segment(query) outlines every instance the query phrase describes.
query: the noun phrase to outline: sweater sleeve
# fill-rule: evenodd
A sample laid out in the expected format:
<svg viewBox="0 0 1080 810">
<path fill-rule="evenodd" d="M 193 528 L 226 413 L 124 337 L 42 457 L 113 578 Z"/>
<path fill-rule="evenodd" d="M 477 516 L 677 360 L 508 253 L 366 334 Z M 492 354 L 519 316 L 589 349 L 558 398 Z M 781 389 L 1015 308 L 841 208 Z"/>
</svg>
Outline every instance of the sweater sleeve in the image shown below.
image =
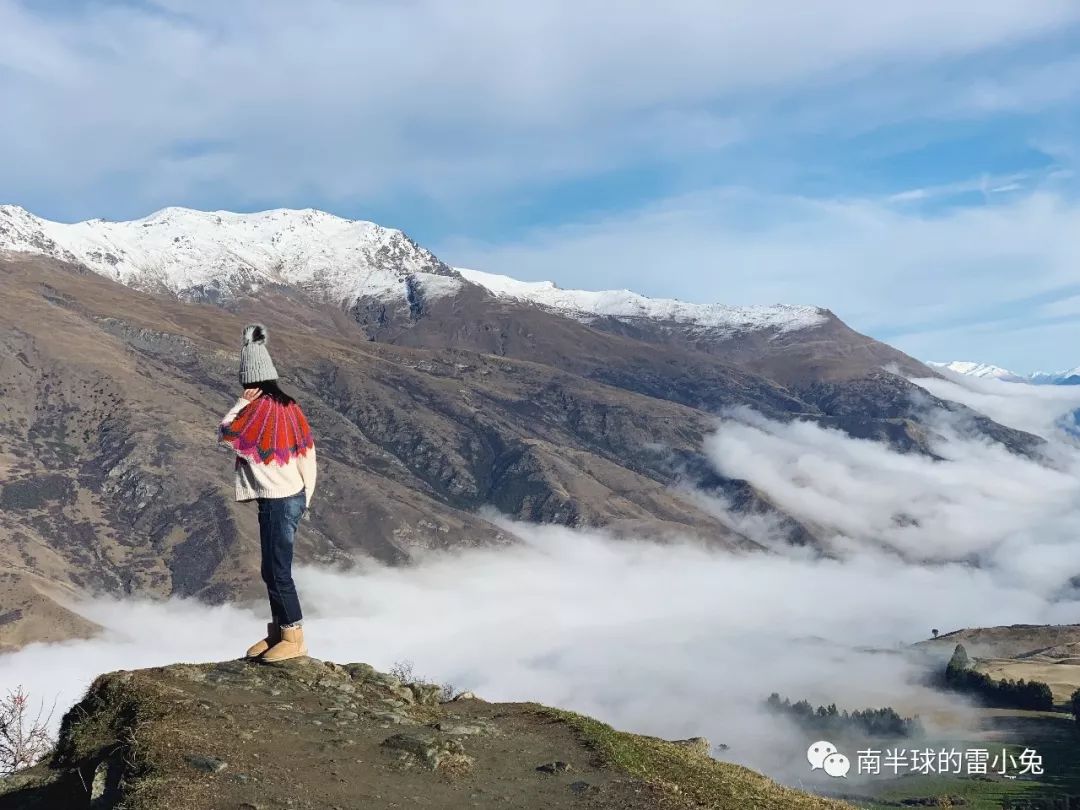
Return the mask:
<svg viewBox="0 0 1080 810">
<path fill-rule="evenodd" d="M 234 404 L 222 419 L 218 426 L 217 437 L 219 443 L 225 443 L 223 434 L 226 427 L 231 424 L 242 409 L 251 403 L 245 397 L 240 397 Z"/>
<path fill-rule="evenodd" d="M 316 450 L 313 444 L 305 454 L 297 458 L 298 469 L 304 484 L 307 505 L 309 508 L 316 485 L 317 471 Z"/>
</svg>

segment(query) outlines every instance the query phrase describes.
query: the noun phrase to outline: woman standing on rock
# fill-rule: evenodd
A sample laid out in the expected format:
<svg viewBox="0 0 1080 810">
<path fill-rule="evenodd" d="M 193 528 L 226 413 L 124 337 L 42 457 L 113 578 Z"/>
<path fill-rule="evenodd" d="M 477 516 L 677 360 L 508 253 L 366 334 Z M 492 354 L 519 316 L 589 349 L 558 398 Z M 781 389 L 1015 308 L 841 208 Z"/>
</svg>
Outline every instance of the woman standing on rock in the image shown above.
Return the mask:
<svg viewBox="0 0 1080 810">
<path fill-rule="evenodd" d="M 245 327 L 240 364 L 240 380 L 244 393 L 221 421 L 218 440 L 235 451 L 235 485 L 237 501 L 257 500 L 262 555 L 261 574 L 267 588 L 272 618 L 266 637 L 247 650 L 247 657 L 273 662 L 307 655 L 303 636 L 301 608 L 291 572 L 295 534 L 299 521 L 309 505 L 316 484 L 316 452 L 310 427 L 299 405 L 278 387 L 276 370 L 266 347 L 267 331 L 262 324 Z"/>
</svg>

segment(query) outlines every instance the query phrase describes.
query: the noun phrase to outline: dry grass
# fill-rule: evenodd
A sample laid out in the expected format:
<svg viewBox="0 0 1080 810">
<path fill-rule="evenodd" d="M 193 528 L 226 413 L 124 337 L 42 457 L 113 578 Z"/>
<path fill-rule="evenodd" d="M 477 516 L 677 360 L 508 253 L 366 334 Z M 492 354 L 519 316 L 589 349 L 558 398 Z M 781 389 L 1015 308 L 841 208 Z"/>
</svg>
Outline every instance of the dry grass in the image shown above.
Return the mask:
<svg viewBox="0 0 1080 810">
<path fill-rule="evenodd" d="M 815 796 L 784 787 L 756 772 L 742 766 L 720 762 L 689 748 L 655 738 L 620 732 L 594 719 L 573 712 L 537 706 L 539 712 L 569 725 L 606 765 L 614 767 L 657 787 L 669 807 L 708 808 L 712 810 L 833 810 L 853 807 L 846 803 Z"/>
<path fill-rule="evenodd" d="M 1036 658 L 1020 659 L 991 659 L 977 659 L 975 669 L 995 679 L 1007 679 L 1044 682 L 1050 687 L 1055 703 L 1060 704 L 1067 703 L 1072 693 L 1080 687 L 1080 664 L 1072 663 L 1060 663 L 1056 661 Z"/>
</svg>

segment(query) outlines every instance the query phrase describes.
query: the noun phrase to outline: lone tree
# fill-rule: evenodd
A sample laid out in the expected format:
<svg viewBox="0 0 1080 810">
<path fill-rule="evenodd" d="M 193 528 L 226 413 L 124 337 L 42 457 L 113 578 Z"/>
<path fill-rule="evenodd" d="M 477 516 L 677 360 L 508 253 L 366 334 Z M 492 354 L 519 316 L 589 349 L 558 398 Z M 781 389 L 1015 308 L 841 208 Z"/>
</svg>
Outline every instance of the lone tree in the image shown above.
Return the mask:
<svg viewBox="0 0 1080 810">
<path fill-rule="evenodd" d="M 936 639 L 939 635 L 939 631 L 936 627 L 931 630 L 932 636 Z"/>
<path fill-rule="evenodd" d="M 37 762 L 53 747 L 53 740 L 48 730 L 53 710 L 45 714 L 41 706 L 31 719 L 29 697 L 20 685 L 0 701 L 0 776 L 10 775 Z"/>
</svg>

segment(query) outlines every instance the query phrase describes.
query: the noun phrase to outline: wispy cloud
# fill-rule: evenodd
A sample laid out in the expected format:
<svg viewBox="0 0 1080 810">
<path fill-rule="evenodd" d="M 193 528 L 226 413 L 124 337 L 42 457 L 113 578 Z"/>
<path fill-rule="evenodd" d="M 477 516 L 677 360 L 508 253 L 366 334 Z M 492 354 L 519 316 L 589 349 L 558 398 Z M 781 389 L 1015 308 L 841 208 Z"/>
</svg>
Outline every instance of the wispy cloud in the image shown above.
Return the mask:
<svg viewBox="0 0 1080 810">
<path fill-rule="evenodd" d="M 1080 21 L 1080 11 L 1068 1 L 1028 5 L 1007 0 L 895 7 L 835 0 L 815 4 L 813 13 L 781 12 L 742 0 L 722 5 L 690 0 L 668 4 L 661 15 L 650 2 L 623 3 L 615 26 L 607 4 L 558 1 L 525 8 L 494 2 L 458 4 L 429 0 L 405 4 L 312 2 L 301 8 L 285 3 L 104 3 L 47 8 L 15 0 L 0 1 L 0 81 L 8 117 L 0 182 L 16 197 L 57 195 L 49 207 L 84 214 L 145 213 L 145 207 L 166 202 L 203 202 L 215 207 L 315 196 L 332 207 L 389 194 L 421 193 L 449 200 L 599 172 L 678 152 L 680 159 L 721 148 L 741 134 L 795 119 L 767 112 L 796 94 L 842 85 L 846 96 L 880 97 L 874 75 L 902 64 L 909 77 L 939 63 L 1020 46 Z M 201 138 L 219 142 L 221 159 L 177 155 L 178 146 Z M 978 96 L 1034 103 L 1034 93 L 999 89 L 1016 83 L 1003 80 Z M 1073 87 L 1056 72 L 1026 81 L 1042 90 Z"/>
<path fill-rule="evenodd" d="M 1040 314 L 1048 318 L 1053 318 L 1072 317 L 1080 314 L 1080 296 L 1074 295 L 1049 302 L 1040 308 Z"/>
<path fill-rule="evenodd" d="M 459 263 L 531 279 L 552 278 L 565 286 L 628 287 L 654 294 L 665 293 L 694 300 L 718 300 L 733 303 L 814 303 L 826 305 L 858 329 L 890 340 L 921 357 L 973 358 L 1025 369 L 1037 355 L 1048 365 L 1076 364 L 1072 347 L 1031 334 L 1018 346 L 1005 330 L 980 331 L 980 326 L 1004 319 L 1029 326 L 1042 309 L 1032 298 L 1072 294 L 1080 280 L 1075 259 L 1080 253 L 1080 203 L 1053 191 L 1039 189 L 975 207 L 948 207 L 931 213 L 883 198 L 816 199 L 759 193 L 745 189 L 725 189 L 710 193 L 682 196 L 626 214 L 583 224 L 540 230 L 515 243 L 450 242 L 441 248 L 443 255 Z M 949 330 L 923 342 L 923 334 Z"/>
<path fill-rule="evenodd" d="M 1036 188 L 1041 177 L 1032 172 L 1023 172 L 998 176 L 988 174 L 965 180 L 909 189 L 893 193 L 887 196 L 887 201 L 894 203 L 923 203 L 927 201 L 954 198 L 976 192 L 988 200 L 991 195 Z"/>
</svg>

